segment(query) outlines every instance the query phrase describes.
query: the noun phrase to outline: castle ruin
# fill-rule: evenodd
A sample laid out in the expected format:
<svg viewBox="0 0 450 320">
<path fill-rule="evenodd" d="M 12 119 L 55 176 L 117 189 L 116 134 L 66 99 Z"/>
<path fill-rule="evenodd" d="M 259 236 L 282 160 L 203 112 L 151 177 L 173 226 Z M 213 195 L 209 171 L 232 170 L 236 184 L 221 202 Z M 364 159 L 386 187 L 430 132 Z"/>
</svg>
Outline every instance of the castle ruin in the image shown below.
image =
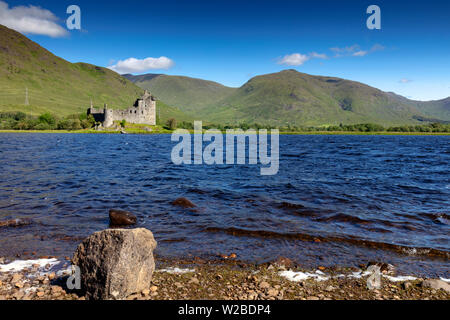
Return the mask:
<svg viewBox="0 0 450 320">
<path fill-rule="evenodd" d="M 101 122 L 103 127 L 110 127 L 114 125 L 114 121 L 120 121 L 124 120 L 129 123 L 140 124 L 156 125 L 156 99 L 146 90 L 141 98 L 137 99 L 133 106 L 124 110 L 118 110 L 108 109 L 106 103 L 103 109 L 97 109 L 92 106 L 87 110 L 87 115 L 93 115 L 96 122 Z"/>
</svg>

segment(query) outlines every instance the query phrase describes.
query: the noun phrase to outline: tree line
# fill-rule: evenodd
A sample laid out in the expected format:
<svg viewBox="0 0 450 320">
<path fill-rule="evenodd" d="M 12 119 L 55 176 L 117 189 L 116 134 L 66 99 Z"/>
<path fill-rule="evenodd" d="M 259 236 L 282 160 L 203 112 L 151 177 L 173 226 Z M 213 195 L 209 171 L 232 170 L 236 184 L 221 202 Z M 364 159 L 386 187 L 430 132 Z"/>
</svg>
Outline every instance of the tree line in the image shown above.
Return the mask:
<svg viewBox="0 0 450 320">
<path fill-rule="evenodd" d="M 290 125 L 286 126 L 278 126 L 264 125 L 256 123 L 250 124 L 245 122 L 238 125 L 207 124 L 203 124 L 203 129 L 217 129 L 223 131 L 229 129 L 239 128 L 244 130 L 253 129 L 265 129 L 269 130 L 273 128 L 279 129 L 280 132 L 401 132 L 446 133 L 450 132 L 450 124 L 438 123 L 430 123 L 419 125 L 408 125 L 385 127 L 381 125 L 372 123 L 345 125 L 341 124 L 337 126 L 322 126 L 318 127 L 310 126 L 294 126 Z M 184 121 L 176 125 L 176 127 L 193 130 L 193 123 Z M 176 121 L 172 120 L 171 125 L 167 124 L 167 127 L 173 129 L 173 125 Z"/>
<path fill-rule="evenodd" d="M 49 113 L 45 113 L 38 116 L 34 116 L 28 115 L 22 112 L 2 112 L 0 115 L 0 130 L 76 130 L 92 128 L 95 124 L 95 121 L 92 115 L 88 116 L 86 114 L 72 115 L 63 118 L 59 118 Z"/>
<path fill-rule="evenodd" d="M 245 130 L 251 129 L 265 129 L 269 130 L 275 128 L 280 130 L 280 132 L 405 132 L 428 133 L 450 133 L 450 124 L 442 123 L 430 123 L 419 125 L 408 125 L 385 127 L 381 125 L 371 123 L 346 125 L 342 124 L 338 125 L 316 127 L 312 126 L 294 126 L 290 125 L 284 126 L 275 126 L 244 122 L 239 125 L 204 123 L 202 129 L 217 129 L 223 131 L 238 128 Z M 0 112 L 0 130 L 73 130 L 88 129 L 94 127 L 96 123 L 92 115 L 80 114 L 71 115 L 63 118 L 57 117 L 49 113 L 45 113 L 38 116 L 34 116 L 28 115 L 22 112 Z M 170 118 L 165 125 L 166 129 L 173 130 L 177 128 L 194 129 L 193 123 L 187 121 L 177 122 L 175 118 Z"/>
</svg>

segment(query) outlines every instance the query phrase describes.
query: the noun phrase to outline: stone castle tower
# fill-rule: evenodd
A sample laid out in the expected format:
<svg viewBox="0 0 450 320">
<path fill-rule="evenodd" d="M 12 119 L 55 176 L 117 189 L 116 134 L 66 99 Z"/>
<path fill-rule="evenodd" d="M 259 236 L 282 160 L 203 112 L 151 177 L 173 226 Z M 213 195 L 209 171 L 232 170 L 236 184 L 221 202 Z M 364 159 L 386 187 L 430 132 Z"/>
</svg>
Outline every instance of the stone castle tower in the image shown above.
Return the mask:
<svg viewBox="0 0 450 320">
<path fill-rule="evenodd" d="M 142 97 L 136 100 L 133 106 L 124 110 L 117 110 L 109 109 L 105 103 L 104 109 L 96 109 L 91 106 L 87 111 L 87 115 L 93 115 L 96 122 L 101 122 L 104 127 L 111 127 L 114 123 L 114 121 L 120 121 L 124 120 L 130 123 L 141 124 L 156 125 L 156 100 L 146 89 Z"/>
</svg>

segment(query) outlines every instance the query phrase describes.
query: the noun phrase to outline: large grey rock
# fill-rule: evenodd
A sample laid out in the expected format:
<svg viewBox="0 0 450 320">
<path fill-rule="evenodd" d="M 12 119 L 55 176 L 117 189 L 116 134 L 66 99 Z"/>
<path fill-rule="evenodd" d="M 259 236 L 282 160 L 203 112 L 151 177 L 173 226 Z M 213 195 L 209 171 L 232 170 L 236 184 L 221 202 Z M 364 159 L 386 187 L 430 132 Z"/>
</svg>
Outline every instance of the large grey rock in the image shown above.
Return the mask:
<svg viewBox="0 0 450 320">
<path fill-rule="evenodd" d="M 442 289 L 450 293 L 450 284 L 442 280 L 438 279 L 427 279 L 423 281 L 422 286 L 426 288 L 430 288 L 435 289 L 437 290 Z"/>
<path fill-rule="evenodd" d="M 88 299 L 123 299 L 132 294 L 137 293 L 150 288 L 150 284 L 155 267 L 153 252 L 157 244 L 151 231 L 143 228 L 136 229 L 109 229 L 94 233 L 83 241 L 78 247 L 71 262 L 80 268 L 81 282 L 82 289 Z"/>
</svg>

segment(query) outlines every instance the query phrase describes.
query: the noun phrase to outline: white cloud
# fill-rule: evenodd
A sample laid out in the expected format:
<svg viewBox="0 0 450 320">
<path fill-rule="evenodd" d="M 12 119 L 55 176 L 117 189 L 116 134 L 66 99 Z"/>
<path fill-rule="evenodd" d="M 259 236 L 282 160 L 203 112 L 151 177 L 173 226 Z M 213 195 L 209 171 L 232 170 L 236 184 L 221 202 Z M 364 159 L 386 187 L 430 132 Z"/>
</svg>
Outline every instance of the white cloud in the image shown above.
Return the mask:
<svg viewBox="0 0 450 320">
<path fill-rule="evenodd" d="M 302 65 L 311 58 L 306 55 L 298 53 L 294 53 L 294 54 L 285 55 L 283 58 L 279 59 L 278 64 L 286 65 L 291 66 L 298 66 Z"/>
<path fill-rule="evenodd" d="M 364 56 L 368 54 L 368 51 L 360 50 L 358 51 L 353 53 L 352 56 Z"/>
<path fill-rule="evenodd" d="M 328 59 L 328 56 L 325 54 L 321 54 L 314 52 L 313 51 L 310 55 L 311 58 L 326 59 Z"/>
<path fill-rule="evenodd" d="M 150 57 L 143 59 L 129 58 L 125 60 L 120 60 L 114 65 L 107 67 L 110 69 L 120 74 L 146 72 L 144 71 L 159 69 L 168 69 L 174 66 L 174 61 L 166 57 L 162 56 L 158 58 L 154 58 Z"/>
<path fill-rule="evenodd" d="M 307 55 L 306 54 L 296 53 L 286 55 L 282 58 L 279 59 L 277 63 L 281 65 L 295 66 L 299 66 L 302 65 L 309 60 L 313 58 L 326 59 L 327 59 L 327 55 L 325 54 L 321 54 L 314 52 Z"/>
<path fill-rule="evenodd" d="M 50 11 L 36 6 L 18 6 L 10 8 L 6 2 L 0 0 L 0 24 L 22 33 L 44 35 L 52 37 L 60 37 L 65 36 L 69 33 L 65 29 L 57 23 L 59 19 Z"/>
<path fill-rule="evenodd" d="M 403 84 L 406 84 L 411 82 L 414 80 L 404 78 L 399 81 L 399 82 Z"/>
<path fill-rule="evenodd" d="M 344 57 L 349 56 L 362 57 L 374 52 L 379 51 L 381 51 L 385 49 L 385 47 L 379 44 L 376 44 L 369 49 L 368 50 L 364 50 L 358 45 L 356 44 L 354 45 L 340 48 L 338 47 L 331 48 L 329 49 L 335 53 L 335 57 Z"/>
</svg>

